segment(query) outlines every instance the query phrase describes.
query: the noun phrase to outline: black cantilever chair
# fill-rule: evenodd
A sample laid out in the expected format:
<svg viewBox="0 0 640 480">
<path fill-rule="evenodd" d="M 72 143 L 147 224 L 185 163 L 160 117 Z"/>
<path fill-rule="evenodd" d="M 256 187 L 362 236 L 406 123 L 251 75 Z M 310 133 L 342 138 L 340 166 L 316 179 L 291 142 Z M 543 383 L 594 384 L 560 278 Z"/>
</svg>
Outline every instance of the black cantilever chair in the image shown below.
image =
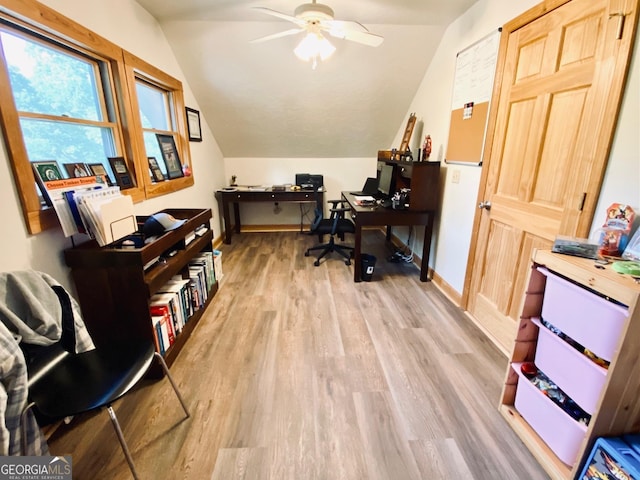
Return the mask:
<svg viewBox="0 0 640 480">
<path fill-rule="evenodd" d="M 330 235 L 330 241 L 327 243 L 322 243 L 307 249 L 304 256 L 310 256 L 310 252 L 320 250 L 321 252 L 316 258 L 314 265 L 319 267 L 321 259 L 331 252 L 335 252 L 345 258 L 345 264 L 350 266 L 353 253 L 354 247 L 335 243 L 335 235 L 344 240 L 345 233 L 355 233 L 355 225 L 351 220 L 345 217 L 345 213 L 350 209 L 344 207 L 344 200 L 328 200 L 331 205 L 329 218 L 324 218 L 323 212 L 317 208 L 315 218 L 311 226 L 310 233 L 318 235 L 321 243 L 324 235 Z M 342 206 L 338 207 L 339 203 Z"/>
<path fill-rule="evenodd" d="M 128 393 L 143 377 L 155 359 L 160 363 L 179 400 L 187 418 L 190 414 L 162 356 L 156 352 L 152 341 L 131 339 L 124 342 L 79 353 L 74 353 L 75 335 L 73 328 L 64 328 L 74 320 L 64 317 L 71 311 L 63 308 L 63 325 L 62 338 L 57 343 L 47 346 L 20 344 L 27 362 L 28 382 L 28 401 L 21 418 L 21 434 L 23 455 L 27 450 L 28 423 L 26 418 L 30 410 L 34 412 L 39 425 L 43 426 L 65 418 L 106 407 L 125 456 L 134 478 L 139 479 L 133 460 L 112 405 L 116 401 Z M 61 297 L 61 302 L 70 300 Z"/>
<path fill-rule="evenodd" d="M 60 342 L 48 347 L 42 347 L 28 363 L 29 379 L 28 404 L 22 414 L 22 450 L 26 451 L 26 416 L 28 411 L 32 410 L 41 426 L 75 415 L 106 407 L 125 456 L 134 478 L 138 478 L 134 462 L 111 404 L 129 392 L 142 378 L 155 358 L 159 361 L 176 394 L 187 417 L 190 415 L 185 403 L 161 355 L 156 352 L 152 342 L 142 341 L 131 341 L 108 348 L 100 348 L 76 354 L 65 351 Z"/>
</svg>

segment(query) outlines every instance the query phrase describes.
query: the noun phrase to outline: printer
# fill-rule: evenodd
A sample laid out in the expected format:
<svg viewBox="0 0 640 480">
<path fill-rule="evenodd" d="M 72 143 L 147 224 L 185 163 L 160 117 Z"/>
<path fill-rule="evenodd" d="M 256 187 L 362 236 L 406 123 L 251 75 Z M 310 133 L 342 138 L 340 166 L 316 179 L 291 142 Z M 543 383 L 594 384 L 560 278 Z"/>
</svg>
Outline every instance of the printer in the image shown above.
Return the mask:
<svg viewBox="0 0 640 480">
<path fill-rule="evenodd" d="M 317 174 L 299 173 L 295 175 L 295 183 L 303 190 L 317 190 L 321 187 L 323 187 L 323 175 Z"/>
</svg>

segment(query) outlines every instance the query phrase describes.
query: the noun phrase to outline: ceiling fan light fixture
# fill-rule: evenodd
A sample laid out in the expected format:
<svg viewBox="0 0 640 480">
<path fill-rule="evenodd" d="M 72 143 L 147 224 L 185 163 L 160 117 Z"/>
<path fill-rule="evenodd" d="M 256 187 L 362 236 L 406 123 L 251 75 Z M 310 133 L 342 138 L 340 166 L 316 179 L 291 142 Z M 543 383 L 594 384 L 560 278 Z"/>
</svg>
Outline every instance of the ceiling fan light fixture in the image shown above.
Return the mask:
<svg viewBox="0 0 640 480">
<path fill-rule="evenodd" d="M 323 61 L 329 58 L 334 53 L 336 49 L 322 34 L 315 32 L 308 32 L 302 40 L 294 50 L 295 55 L 300 59 L 305 61 L 313 60 L 313 68 L 316 67 L 318 59 Z"/>
</svg>

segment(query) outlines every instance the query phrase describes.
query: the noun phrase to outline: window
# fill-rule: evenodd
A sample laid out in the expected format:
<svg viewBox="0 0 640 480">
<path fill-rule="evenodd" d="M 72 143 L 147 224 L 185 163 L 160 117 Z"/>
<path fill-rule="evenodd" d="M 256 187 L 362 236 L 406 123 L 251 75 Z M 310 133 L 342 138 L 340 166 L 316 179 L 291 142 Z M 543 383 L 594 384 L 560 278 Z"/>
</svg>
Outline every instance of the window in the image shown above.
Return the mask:
<svg viewBox="0 0 640 480">
<path fill-rule="evenodd" d="M 35 0 L 11 2 L 12 11 L 0 10 L 0 85 L 11 85 L 0 89 L 0 122 L 15 181 L 29 232 L 33 234 L 59 225 L 53 210 L 45 205 L 36 184 L 32 166 L 33 162 L 56 162 L 62 175 L 66 177 L 92 173 L 92 169 L 107 171 L 112 181 L 116 179 L 108 158 L 121 157 L 132 173 L 134 185 L 125 191 L 136 202 L 191 186 L 194 182 L 191 173 L 181 82 L 124 51 L 119 47 Z M 167 172 L 157 133 L 168 139 L 179 163 Z M 151 176 L 147 157 L 156 157 L 158 167 Z"/>
<path fill-rule="evenodd" d="M 132 93 L 133 108 L 138 114 L 134 117 L 139 123 L 139 135 L 135 140 L 140 156 L 146 163 L 139 178 L 145 184 L 145 196 L 149 198 L 166 193 L 168 187 L 173 190 L 193 185 L 194 181 L 191 175 L 190 159 L 186 129 L 186 119 L 181 82 L 177 80 L 125 51 L 125 63 L 129 88 Z"/>
<path fill-rule="evenodd" d="M 136 89 L 143 132 L 145 150 L 147 157 L 152 157 L 156 159 L 158 166 L 162 173 L 165 179 L 174 178 L 167 172 L 167 165 L 159 145 L 157 135 L 168 135 L 174 138 L 175 142 L 176 133 L 173 129 L 175 115 L 173 114 L 171 106 L 171 93 L 148 83 L 141 79 L 136 79 Z"/>
<path fill-rule="evenodd" d="M 108 166 L 107 158 L 119 155 L 121 137 L 111 90 L 112 81 L 108 64 L 96 58 L 89 57 L 50 42 L 46 43 L 36 37 L 22 34 L 10 29 L 2 29 L 0 33 L 0 42 L 4 52 L 16 109 L 29 162 L 54 161 L 58 163 L 62 175 L 68 177 L 83 175 L 91 172 L 89 165 Z"/>
</svg>

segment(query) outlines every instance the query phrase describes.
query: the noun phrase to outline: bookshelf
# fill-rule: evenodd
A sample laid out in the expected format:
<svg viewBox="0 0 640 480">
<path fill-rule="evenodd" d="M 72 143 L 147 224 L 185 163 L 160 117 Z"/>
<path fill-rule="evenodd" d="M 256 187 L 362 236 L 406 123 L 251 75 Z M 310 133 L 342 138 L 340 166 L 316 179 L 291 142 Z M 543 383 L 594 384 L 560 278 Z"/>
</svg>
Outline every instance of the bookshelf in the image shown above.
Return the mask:
<svg viewBox="0 0 640 480">
<path fill-rule="evenodd" d="M 631 276 L 618 274 L 609 265 L 597 270 L 592 260 L 553 253 L 547 250 L 536 250 L 533 255 L 530 279 L 522 304 L 521 315 L 498 409 L 553 480 L 576 479 L 596 439 L 602 436 L 616 436 L 637 431 L 640 423 L 640 410 L 637 399 L 640 388 L 639 340 L 640 336 L 640 287 Z M 589 424 L 576 440 L 569 429 L 576 425 L 569 416 L 536 390 L 530 395 L 512 365 L 534 361 L 540 369 L 545 355 L 549 356 L 545 373 L 555 382 L 563 387 L 568 395 L 589 393 L 592 401 L 590 407 L 583 405 L 592 416 Z M 566 345 L 558 346 L 558 341 L 541 353 L 543 333 L 532 319 L 545 316 L 553 324 L 558 320 L 574 327 L 577 341 L 610 362 L 604 383 L 593 389 L 594 378 L 585 367 L 591 363 L 570 347 L 571 357 L 565 355 Z M 621 306 L 628 308 L 626 314 L 615 319 L 602 308 L 617 310 Z M 566 286 L 559 290 L 557 278 L 550 283 L 552 274 L 566 281 Z M 605 342 L 609 342 L 609 351 L 606 357 L 600 353 Z M 569 454 L 573 460 L 567 463 L 559 456 Z M 517 406 L 520 389 L 523 408 Z M 559 305 L 561 311 L 557 318 L 552 317 Z M 580 363 L 569 361 L 577 356 L 581 358 Z M 540 268 L 552 273 L 542 274 Z M 560 330 L 568 331 L 564 324 Z"/>
<path fill-rule="evenodd" d="M 154 340 L 154 329 L 149 307 L 151 297 L 176 275 L 188 278 L 189 263 L 201 252 L 212 251 L 213 234 L 210 223 L 212 216 L 211 209 L 168 209 L 162 210 L 178 219 L 188 219 L 182 226 L 159 237 L 151 243 L 140 248 L 120 248 L 114 245 L 101 247 L 93 240 L 64 251 L 65 262 L 70 268 L 85 322 L 96 345 L 109 346 L 113 341 L 124 337 Z M 214 282 L 203 308 L 195 311 L 164 356 L 166 363 L 171 366 L 218 290 L 218 282 Z M 208 230 L 189 243 L 185 239 L 201 225 L 205 225 Z M 156 377 L 162 376 L 162 370 L 154 365 L 149 374 Z M 158 262 L 145 270 L 145 266 L 158 258 L 164 259 L 162 263 Z M 137 222 L 141 226 L 148 217 L 139 215 Z M 167 252 L 175 252 L 171 257 Z"/>
</svg>

